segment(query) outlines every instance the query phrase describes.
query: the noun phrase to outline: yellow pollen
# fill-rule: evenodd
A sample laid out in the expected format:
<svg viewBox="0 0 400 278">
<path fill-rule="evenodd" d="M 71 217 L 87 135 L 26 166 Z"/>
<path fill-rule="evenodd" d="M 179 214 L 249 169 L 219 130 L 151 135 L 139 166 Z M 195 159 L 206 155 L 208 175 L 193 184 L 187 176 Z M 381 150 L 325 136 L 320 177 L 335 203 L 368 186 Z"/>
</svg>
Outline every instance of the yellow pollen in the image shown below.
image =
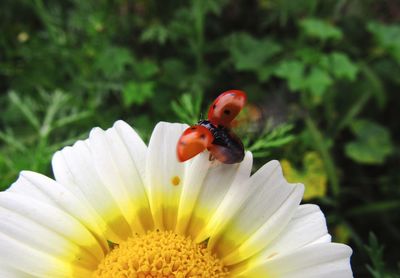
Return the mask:
<svg viewBox="0 0 400 278">
<path fill-rule="evenodd" d="M 93 277 L 111 277 L 176 278 L 198 277 L 211 278 L 217 278 L 228 277 L 228 271 L 221 261 L 217 258 L 203 245 L 197 244 L 190 239 L 169 231 L 151 231 L 144 235 L 136 235 L 123 242 L 109 253 L 98 266 L 97 270 L 93 273 Z"/>
<path fill-rule="evenodd" d="M 171 180 L 172 185 L 177 186 L 180 184 L 180 180 L 179 176 L 174 176 Z"/>
</svg>

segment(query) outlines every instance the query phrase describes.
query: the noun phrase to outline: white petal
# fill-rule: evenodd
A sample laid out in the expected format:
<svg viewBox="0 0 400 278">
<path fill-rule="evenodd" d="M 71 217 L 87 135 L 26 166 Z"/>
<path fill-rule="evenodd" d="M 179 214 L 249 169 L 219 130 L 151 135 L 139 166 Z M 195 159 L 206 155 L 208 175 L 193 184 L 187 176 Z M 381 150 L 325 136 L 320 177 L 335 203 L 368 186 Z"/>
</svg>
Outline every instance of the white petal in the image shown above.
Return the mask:
<svg viewBox="0 0 400 278">
<path fill-rule="evenodd" d="M 319 278 L 321 277 L 326 278 L 344 278 L 353 277 L 350 264 L 351 248 L 343 244 L 329 243 L 320 243 L 316 244 L 308 245 L 284 256 L 278 256 L 266 261 L 265 263 L 255 266 L 236 276 L 239 277 L 273 277 L 296 278 L 312 277 Z"/>
<path fill-rule="evenodd" d="M 68 187 L 73 192 L 93 208 L 106 227 L 107 239 L 114 242 L 119 242 L 125 239 L 134 232 L 142 232 L 150 226 L 152 227 L 147 198 L 143 183 L 143 166 L 137 166 L 135 163 L 144 164 L 146 150 L 143 142 L 130 127 L 119 120 L 114 127 L 105 132 L 99 129 L 92 130 L 89 140 L 75 142 L 74 147 L 67 147 L 55 154 L 53 158 L 53 170 L 57 181 Z"/>
<path fill-rule="evenodd" d="M 35 276 L 19 270 L 15 268 L 10 266 L 3 263 L 0 263 L 0 277 L 9 278 L 35 278 Z"/>
<path fill-rule="evenodd" d="M 187 228 L 191 219 L 192 214 L 197 202 L 198 196 L 202 187 L 203 181 L 206 176 L 210 166 L 209 156 L 207 152 L 199 154 L 190 160 L 187 164 L 185 171 L 185 179 L 182 186 L 182 190 L 180 198 L 179 206 L 178 210 L 177 223 L 175 231 L 180 234 L 186 234 Z"/>
<path fill-rule="evenodd" d="M 109 185 L 108 189 L 117 201 L 125 218 L 135 233 L 145 233 L 146 230 L 153 228 L 149 204 L 144 186 L 142 170 L 136 166 L 135 162 L 131 157 L 127 149 L 116 128 L 109 129 L 105 132 L 98 128 L 91 130 L 88 144 L 91 150 L 94 160 L 95 166 L 100 177 L 104 184 Z M 135 147 L 140 148 L 140 145 Z"/>
<path fill-rule="evenodd" d="M 332 241 L 332 238 L 330 234 L 327 234 L 325 235 L 320 238 L 316 240 L 309 244 L 324 243 L 328 243 Z"/>
<path fill-rule="evenodd" d="M 113 126 L 120 137 L 128 152 L 136 170 L 140 175 L 143 182 L 145 174 L 146 163 L 145 163 L 147 155 L 147 147 L 143 141 L 140 137 L 131 126 L 129 126 L 125 121 L 119 120 Z"/>
<path fill-rule="evenodd" d="M 197 241 L 202 241 L 211 236 L 211 240 L 209 243 L 210 248 L 214 244 L 214 239 L 218 238 L 218 233 L 221 233 L 223 229 L 231 219 L 235 213 L 239 210 L 241 206 L 245 201 L 248 196 L 248 189 L 246 185 L 248 185 L 253 161 L 251 152 L 246 152 L 244 159 L 240 164 L 238 169 L 235 174 L 235 178 L 232 184 L 230 185 L 228 190 L 219 204 L 218 208 L 214 211 L 211 212 L 211 219 L 205 223 L 206 227 L 202 231 L 196 238 Z"/>
<path fill-rule="evenodd" d="M 0 248 L 3 250 L 7 250 L 7 254 L 4 253 L 0 253 L 1 259 L 4 264 L 10 265 L 22 272 L 28 273 L 36 277 L 70 277 L 72 273 L 70 269 L 69 264 L 55 257 L 50 256 L 38 250 L 31 248 L 28 246 L 0 233 Z M 24 257 L 20 255 L 24 253 Z"/>
<path fill-rule="evenodd" d="M 178 162 L 176 152 L 176 145 L 179 138 L 187 126 L 182 124 L 175 124 L 160 122 L 155 128 L 151 136 L 148 149 L 146 169 L 146 180 L 149 191 L 149 198 L 152 212 L 156 228 L 171 230 L 175 230 L 177 219 L 178 209 L 180 197 L 185 178 L 185 168 L 189 161 L 184 163 Z"/>
<path fill-rule="evenodd" d="M 283 177 L 281 168 L 278 162 L 270 162 L 263 167 L 252 176 L 246 186 L 250 194 L 230 221 L 219 233 L 219 237 L 210 239 L 211 245 L 227 265 L 234 264 L 244 260 L 253 255 L 261 250 L 279 234 L 290 220 L 301 200 L 304 189 L 303 185 L 288 184 Z"/>
<path fill-rule="evenodd" d="M 109 247 L 105 237 L 104 238 L 105 230 L 104 224 L 102 221 L 90 207 L 80 200 L 64 186 L 45 176 L 34 172 L 26 171 L 22 171 L 18 179 L 7 191 L 35 199 L 36 200 L 56 207 L 63 210 L 68 214 L 75 217 L 78 220 L 89 230 L 94 234 L 105 252 L 107 252 Z"/>
<path fill-rule="evenodd" d="M 5 263 L 21 271 L 39 276 L 52 276 L 51 273 L 56 277 L 64 277 L 71 276 L 72 272 L 89 273 L 95 269 L 99 261 L 104 258 L 104 254 L 103 250 L 94 237 L 83 225 L 75 219 L 57 208 L 28 197 L 9 192 L 1 192 L 0 197 L 0 261 Z"/>
<path fill-rule="evenodd" d="M 182 196 L 181 205 L 183 200 L 188 204 L 193 204 L 193 210 L 185 209 L 191 205 L 182 206 L 180 208 L 190 216 L 189 228 L 185 231 L 199 242 L 203 241 L 210 237 L 215 229 L 221 222 L 220 213 L 220 207 L 224 200 L 230 196 L 237 186 L 241 186 L 244 181 L 249 178 L 252 164 L 252 158 L 250 153 L 247 153 L 243 162 L 233 165 L 224 164 L 217 161 L 209 162 L 207 152 L 204 155 L 194 159 L 192 164 L 190 164 L 187 170 L 188 181 L 184 185 L 184 189 Z M 197 171 L 203 167 L 204 171 Z"/>
<path fill-rule="evenodd" d="M 90 277 L 93 270 L 89 270 L 80 266 L 73 266 L 68 262 L 35 249 L 10 237 L 6 236 L 0 232 L 0 250 L 7 250 L 6 254 L 0 253 L 2 262 L 9 265 L 18 270 L 29 274 L 35 277 L 51 277 L 58 278 L 81 277 Z"/>
<path fill-rule="evenodd" d="M 269 258 L 286 254 L 291 252 L 306 245 L 314 243 L 319 240 L 324 239 L 330 239 L 330 235 L 328 233 L 325 218 L 319 207 L 315 205 L 302 205 L 297 208 L 296 213 L 285 228 L 274 241 L 269 244 L 257 257 L 263 261 Z"/>
</svg>

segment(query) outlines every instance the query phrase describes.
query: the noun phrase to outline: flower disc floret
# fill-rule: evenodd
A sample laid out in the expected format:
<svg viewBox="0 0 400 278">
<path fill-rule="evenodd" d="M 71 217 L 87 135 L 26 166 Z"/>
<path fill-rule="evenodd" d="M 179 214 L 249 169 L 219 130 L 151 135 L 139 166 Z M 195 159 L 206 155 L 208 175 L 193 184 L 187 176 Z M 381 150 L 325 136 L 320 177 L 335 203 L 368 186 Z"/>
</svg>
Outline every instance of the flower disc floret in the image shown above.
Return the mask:
<svg viewBox="0 0 400 278">
<path fill-rule="evenodd" d="M 178 278 L 189 277 L 197 277 L 218 278 L 227 277 L 228 273 L 227 269 L 218 258 L 212 255 L 205 245 L 197 244 L 190 239 L 169 231 L 152 231 L 142 235 L 135 235 L 114 248 L 105 258 L 100 264 L 94 274 L 94 277 L 170 277 Z"/>
</svg>

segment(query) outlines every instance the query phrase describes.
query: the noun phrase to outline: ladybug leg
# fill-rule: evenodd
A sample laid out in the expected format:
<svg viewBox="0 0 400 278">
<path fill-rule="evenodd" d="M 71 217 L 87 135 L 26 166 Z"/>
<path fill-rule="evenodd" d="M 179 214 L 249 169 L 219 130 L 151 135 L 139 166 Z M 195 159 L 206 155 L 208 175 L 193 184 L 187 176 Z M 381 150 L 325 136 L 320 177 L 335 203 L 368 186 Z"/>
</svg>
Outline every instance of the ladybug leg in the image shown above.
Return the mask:
<svg viewBox="0 0 400 278">
<path fill-rule="evenodd" d="M 214 161 L 215 159 L 215 158 L 212 154 L 211 152 L 209 155 L 209 161 Z"/>
</svg>

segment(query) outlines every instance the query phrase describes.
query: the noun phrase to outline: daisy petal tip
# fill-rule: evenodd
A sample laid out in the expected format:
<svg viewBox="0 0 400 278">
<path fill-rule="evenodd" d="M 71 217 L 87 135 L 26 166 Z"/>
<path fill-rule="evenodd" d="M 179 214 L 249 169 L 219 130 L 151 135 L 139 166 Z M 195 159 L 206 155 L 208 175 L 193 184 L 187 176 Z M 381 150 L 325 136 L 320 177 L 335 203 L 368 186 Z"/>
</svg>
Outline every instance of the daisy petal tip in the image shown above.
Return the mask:
<svg viewBox="0 0 400 278">
<path fill-rule="evenodd" d="M 52 164 L 57 163 L 61 158 L 61 150 L 57 150 L 59 151 L 56 151 L 53 155 L 51 160 L 52 162 Z"/>
<path fill-rule="evenodd" d="M 66 146 L 62 148 L 54 153 L 53 158 L 56 156 L 61 156 L 62 154 L 63 153 L 68 152 L 72 150 L 77 146 L 79 146 L 85 143 L 84 142 L 83 140 L 78 140 L 71 145 L 73 146 Z"/>
<path fill-rule="evenodd" d="M 304 184 L 300 183 L 295 183 L 294 185 L 299 192 L 301 192 L 301 195 L 303 195 L 305 190 L 305 188 Z"/>
<path fill-rule="evenodd" d="M 28 174 L 29 176 L 29 171 L 27 170 L 24 170 L 20 171 L 15 182 L 13 182 L 9 189 L 16 183 L 18 183 L 20 180 L 21 179 L 25 178 Z"/>
<path fill-rule="evenodd" d="M 172 125 L 172 123 L 161 121 L 157 123 L 154 129 L 154 130 L 167 127 L 168 126 Z"/>
<path fill-rule="evenodd" d="M 164 122 L 160 121 L 162 122 L 158 122 L 154 128 L 152 132 L 152 134 L 150 138 L 154 136 L 154 134 L 161 134 L 165 133 L 165 131 L 171 124 L 172 123 Z"/>
<path fill-rule="evenodd" d="M 40 174 L 32 171 L 26 170 L 24 170 L 20 172 L 18 177 L 17 181 L 21 179 L 25 179 L 27 180 L 39 178 L 44 176 Z"/>
<path fill-rule="evenodd" d="M 178 123 L 174 123 L 161 121 L 159 122 L 158 122 L 155 128 L 155 129 L 160 128 L 173 128 L 182 129 L 182 130 L 187 128 L 189 126 L 186 124 Z"/>
<path fill-rule="evenodd" d="M 118 121 L 114 122 L 113 127 L 115 127 L 128 128 L 126 127 L 132 128 L 128 123 L 123 120 L 116 120 Z"/>
<path fill-rule="evenodd" d="M 341 243 L 330 243 L 336 245 L 337 247 L 341 249 L 344 255 L 344 257 L 351 257 L 351 256 L 353 253 L 353 251 L 351 247 L 345 244 Z"/>
<path fill-rule="evenodd" d="M 126 122 L 122 120 L 118 120 L 113 124 L 112 129 L 116 130 L 118 134 L 123 138 L 125 134 L 128 137 L 140 137 L 137 133 L 136 129 Z"/>
<path fill-rule="evenodd" d="M 22 170 L 21 172 L 20 170 L 20 174 L 19 172 L 18 178 L 30 175 L 32 173 L 36 173 L 28 170 Z"/>
<path fill-rule="evenodd" d="M 323 216 L 323 213 L 320 208 L 319 205 L 315 204 L 302 204 L 299 209 L 299 211 L 301 211 L 300 215 L 307 214 L 315 213 L 317 212 L 322 214 Z"/>
<path fill-rule="evenodd" d="M 272 160 L 267 163 L 270 164 L 273 166 L 281 168 L 281 165 L 279 161 L 277 160 Z"/>
<path fill-rule="evenodd" d="M 64 155 L 67 153 L 72 151 L 73 149 L 73 147 L 71 146 L 67 146 L 57 151 L 53 154 L 51 161 L 53 172 L 54 170 L 55 165 L 63 165 L 64 163 Z M 83 141 L 79 141 L 75 142 L 73 146 L 79 145 L 78 144 Z"/>
<path fill-rule="evenodd" d="M 165 137 L 165 136 L 174 138 L 174 140 L 178 141 L 178 138 L 182 133 L 188 126 L 189 125 L 178 123 L 174 123 L 166 122 L 160 121 L 162 122 L 158 122 L 154 129 L 150 139 L 151 142 L 155 137 Z"/>
<path fill-rule="evenodd" d="M 246 151 L 245 154 L 245 159 L 249 159 L 253 160 L 253 155 L 251 151 Z"/>
<path fill-rule="evenodd" d="M 91 139 L 95 137 L 103 135 L 105 131 L 99 127 L 96 127 L 92 129 L 89 134 L 89 138 Z"/>
</svg>

